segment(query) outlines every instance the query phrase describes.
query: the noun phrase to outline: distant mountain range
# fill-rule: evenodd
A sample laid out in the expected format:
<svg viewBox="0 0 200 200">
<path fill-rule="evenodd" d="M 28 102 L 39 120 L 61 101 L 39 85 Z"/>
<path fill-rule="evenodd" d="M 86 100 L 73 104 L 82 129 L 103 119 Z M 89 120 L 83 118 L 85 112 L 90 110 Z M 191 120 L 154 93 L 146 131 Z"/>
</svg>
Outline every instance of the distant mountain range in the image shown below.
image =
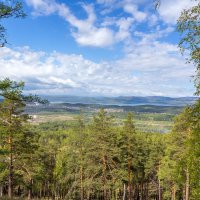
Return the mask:
<svg viewBox="0 0 200 200">
<path fill-rule="evenodd" d="M 129 96 L 109 97 L 91 97 L 71 96 L 41 96 L 46 99 L 47 99 L 52 103 L 69 103 L 74 104 L 78 103 L 85 104 L 92 104 L 111 105 L 115 105 L 124 106 L 129 105 L 127 106 L 146 105 L 167 106 L 184 106 L 193 104 L 198 98 L 196 97 L 180 97 L 176 98 L 160 96 L 148 96 L 144 97 L 134 96 Z"/>
</svg>

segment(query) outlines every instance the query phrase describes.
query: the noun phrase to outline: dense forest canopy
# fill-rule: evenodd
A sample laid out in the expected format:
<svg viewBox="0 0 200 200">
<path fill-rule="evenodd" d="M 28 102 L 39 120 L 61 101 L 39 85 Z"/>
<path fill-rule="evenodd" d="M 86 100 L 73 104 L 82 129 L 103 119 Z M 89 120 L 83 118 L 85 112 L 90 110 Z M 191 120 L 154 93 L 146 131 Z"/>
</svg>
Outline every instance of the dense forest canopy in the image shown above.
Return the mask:
<svg viewBox="0 0 200 200">
<path fill-rule="evenodd" d="M 23 83 L 12 82 L 8 79 L 0 82 L 0 94 L 5 98 L 0 104 L 0 128 L 1 132 L 0 149 L 0 196 L 8 195 L 11 199 L 14 196 L 31 198 L 70 199 L 143 199 L 175 199 L 184 199 L 186 200 L 199 198 L 199 179 L 200 171 L 199 167 L 200 159 L 199 155 L 200 151 L 200 100 L 194 105 L 186 108 L 181 114 L 176 117 L 172 132 L 168 134 L 150 133 L 142 133 L 135 128 L 133 113 L 128 114 L 122 126 L 117 126 L 114 118 L 103 109 L 96 113 L 91 121 L 87 122 L 81 114 L 74 122 L 65 122 L 58 124 L 52 122 L 33 126 L 27 120 L 31 117 L 22 113 L 26 103 L 21 97 L 23 89 Z"/>
</svg>

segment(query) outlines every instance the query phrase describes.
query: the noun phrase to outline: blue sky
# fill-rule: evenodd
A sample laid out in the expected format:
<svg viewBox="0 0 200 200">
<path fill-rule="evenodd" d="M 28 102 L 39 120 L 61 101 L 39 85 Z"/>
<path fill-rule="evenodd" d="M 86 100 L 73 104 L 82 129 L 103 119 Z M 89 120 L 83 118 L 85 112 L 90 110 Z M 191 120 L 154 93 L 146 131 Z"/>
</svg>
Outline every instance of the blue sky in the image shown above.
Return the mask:
<svg viewBox="0 0 200 200">
<path fill-rule="evenodd" d="M 195 68 L 190 64 L 185 64 L 185 58 L 181 55 L 177 46 L 180 36 L 176 31 L 176 21 L 182 9 L 195 5 L 195 2 L 188 0 L 163 0 L 159 9 L 156 11 L 153 4 L 153 0 L 87 0 L 82 1 L 58 0 L 25 0 L 23 2 L 27 17 L 24 19 L 7 19 L 1 22 L 7 29 L 7 36 L 9 43 L 6 47 L 0 49 L 0 78 L 9 77 L 17 81 L 22 80 L 26 82 L 26 88 L 27 92 L 39 94 L 66 95 L 94 96 L 98 95 L 109 96 L 120 96 L 118 95 L 131 96 L 135 95 L 144 96 L 150 95 L 163 96 L 193 96 L 194 90 L 191 76 L 195 73 Z"/>
</svg>

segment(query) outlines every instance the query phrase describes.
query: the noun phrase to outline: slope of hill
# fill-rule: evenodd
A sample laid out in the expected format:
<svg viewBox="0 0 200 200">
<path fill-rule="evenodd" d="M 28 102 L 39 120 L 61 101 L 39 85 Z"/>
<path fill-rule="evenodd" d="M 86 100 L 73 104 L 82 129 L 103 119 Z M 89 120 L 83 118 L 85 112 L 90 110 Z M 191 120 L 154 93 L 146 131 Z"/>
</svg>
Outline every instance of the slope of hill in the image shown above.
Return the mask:
<svg viewBox="0 0 200 200">
<path fill-rule="evenodd" d="M 50 102 L 55 103 L 70 103 L 93 104 L 112 105 L 117 105 L 121 106 L 128 105 L 132 106 L 139 105 L 147 105 L 166 106 L 184 106 L 193 104 L 197 98 L 198 97 L 182 97 L 176 98 L 160 96 L 149 96 L 145 97 L 133 96 L 129 96 L 109 97 L 91 97 L 71 96 L 43 96 L 43 98 L 47 98 Z"/>
</svg>

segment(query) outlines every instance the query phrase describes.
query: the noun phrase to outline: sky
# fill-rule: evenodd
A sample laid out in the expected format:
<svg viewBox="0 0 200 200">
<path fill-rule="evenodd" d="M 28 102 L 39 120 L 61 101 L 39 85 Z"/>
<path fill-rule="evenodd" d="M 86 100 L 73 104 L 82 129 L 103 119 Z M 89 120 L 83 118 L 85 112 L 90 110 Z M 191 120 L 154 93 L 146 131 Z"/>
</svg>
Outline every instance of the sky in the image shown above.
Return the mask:
<svg viewBox="0 0 200 200">
<path fill-rule="evenodd" d="M 6 19 L 1 21 L 7 30 L 7 39 L 9 43 L 6 47 L 0 49 L 0 79 L 8 77 L 13 80 L 18 81 L 23 80 L 26 85 L 25 90 L 27 93 L 51 95 L 101 96 L 169 96 L 173 97 L 188 96 L 193 96 L 194 90 L 192 77 L 195 73 L 195 67 L 191 64 L 186 64 L 185 56 L 182 56 L 177 46 L 180 39 L 180 35 L 176 30 L 176 22 L 182 10 L 191 7 L 197 3 L 190 0 L 163 0 L 158 10 L 156 11 L 152 0 L 59 0 L 23 0 L 24 9 L 27 15 L 26 19 Z"/>
</svg>

